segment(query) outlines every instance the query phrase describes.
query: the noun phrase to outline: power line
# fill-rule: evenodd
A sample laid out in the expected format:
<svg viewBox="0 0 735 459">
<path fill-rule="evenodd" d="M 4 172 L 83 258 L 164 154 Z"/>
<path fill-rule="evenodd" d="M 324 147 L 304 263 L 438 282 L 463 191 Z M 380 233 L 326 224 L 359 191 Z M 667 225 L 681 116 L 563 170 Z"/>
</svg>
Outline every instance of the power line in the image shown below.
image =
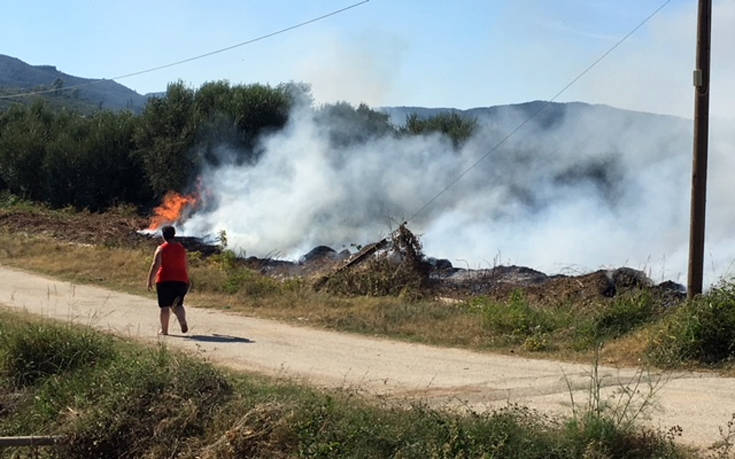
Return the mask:
<svg viewBox="0 0 735 459">
<path fill-rule="evenodd" d="M 450 183 L 437 193 L 410 217 L 406 221 L 412 220 L 419 215 L 448 190 L 461 180 L 464 176 L 478 165 L 501 146 L 520 129 L 548 108 L 551 104 L 543 104 L 542 107 L 532 114 L 513 129 L 499 141 L 486 153 L 464 170 Z M 665 0 L 662 4 L 646 17 L 637 25 L 620 39 L 577 75 L 568 83 L 549 99 L 548 102 L 553 102 L 587 73 L 600 62 L 604 59 L 644 25 L 664 8 L 672 0 Z"/>
<path fill-rule="evenodd" d="M 342 8 L 294 25 L 263 35 L 229 46 L 205 53 L 166 64 L 157 66 L 142 70 L 124 74 L 105 79 L 99 79 L 88 82 L 56 89 L 51 89 L 35 91 L 17 94 L 0 96 L 0 99 L 10 99 L 16 97 L 20 97 L 43 94 L 63 90 L 68 90 L 100 83 L 106 81 L 123 79 L 168 68 L 207 57 L 260 41 L 299 28 L 319 21 L 357 7 L 369 2 L 371 0 L 364 0 Z"/>
</svg>

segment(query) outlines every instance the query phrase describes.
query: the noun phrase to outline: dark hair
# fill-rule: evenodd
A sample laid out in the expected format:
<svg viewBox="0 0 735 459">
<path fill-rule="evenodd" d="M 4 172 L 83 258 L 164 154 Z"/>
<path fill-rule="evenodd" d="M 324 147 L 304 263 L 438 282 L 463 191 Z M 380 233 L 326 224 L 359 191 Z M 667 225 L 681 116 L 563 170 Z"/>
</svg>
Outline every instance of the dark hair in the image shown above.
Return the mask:
<svg viewBox="0 0 735 459">
<path fill-rule="evenodd" d="M 162 232 L 163 238 L 167 241 L 171 240 L 174 238 L 175 234 L 175 230 L 173 226 L 165 226 L 162 228 Z"/>
</svg>

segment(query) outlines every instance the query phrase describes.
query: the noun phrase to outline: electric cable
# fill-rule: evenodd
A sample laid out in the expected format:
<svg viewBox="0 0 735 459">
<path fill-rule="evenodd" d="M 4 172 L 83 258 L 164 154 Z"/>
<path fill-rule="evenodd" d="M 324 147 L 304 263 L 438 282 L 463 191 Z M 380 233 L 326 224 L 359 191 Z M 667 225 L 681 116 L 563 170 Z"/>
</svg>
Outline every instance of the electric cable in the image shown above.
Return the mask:
<svg viewBox="0 0 735 459">
<path fill-rule="evenodd" d="M 420 208 L 409 217 L 406 222 L 411 221 L 423 212 L 442 195 L 456 184 L 468 173 L 504 144 L 518 131 L 544 111 L 550 106 L 549 102 L 553 102 L 593 68 L 604 59 L 657 14 L 672 0 L 665 0 L 664 2 L 621 38 L 578 74 L 568 83 L 555 94 L 540 108 L 525 119 L 494 145 L 490 149 L 490 150 L 461 172 L 447 185 L 430 199 Z"/>
<path fill-rule="evenodd" d="M 144 74 L 179 65 L 221 53 L 260 41 L 319 21 L 357 7 L 369 2 L 371 0 L 364 0 L 294 25 L 260 36 L 229 46 L 184 59 L 138 71 L 124 74 L 105 79 L 97 79 L 87 82 L 65 87 L 27 92 L 18 94 L 0 96 L 0 99 L 8 99 L 48 93 L 58 91 L 68 90 L 98 84 L 105 81 L 114 81 Z"/>
</svg>

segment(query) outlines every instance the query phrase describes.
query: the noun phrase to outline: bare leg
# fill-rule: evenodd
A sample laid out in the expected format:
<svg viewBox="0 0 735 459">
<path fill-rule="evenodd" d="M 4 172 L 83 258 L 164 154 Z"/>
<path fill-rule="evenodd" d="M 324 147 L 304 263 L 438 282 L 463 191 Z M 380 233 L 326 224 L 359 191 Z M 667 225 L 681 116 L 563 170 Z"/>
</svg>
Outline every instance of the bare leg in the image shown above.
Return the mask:
<svg viewBox="0 0 735 459">
<path fill-rule="evenodd" d="M 186 333 L 188 330 L 188 326 L 186 320 L 186 316 L 185 309 L 183 305 L 179 305 L 172 308 L 174 313 L 178 319 L 181 329 L 182 333 Z"/>
<path fill-rule="evenodd" d="M 168 329 L 170 313 L 170 307 L 161 307 L 160 310 L 160 318 L 161 328 L 158 334 L 164 335 L 168 335 Z"/>
</svg>

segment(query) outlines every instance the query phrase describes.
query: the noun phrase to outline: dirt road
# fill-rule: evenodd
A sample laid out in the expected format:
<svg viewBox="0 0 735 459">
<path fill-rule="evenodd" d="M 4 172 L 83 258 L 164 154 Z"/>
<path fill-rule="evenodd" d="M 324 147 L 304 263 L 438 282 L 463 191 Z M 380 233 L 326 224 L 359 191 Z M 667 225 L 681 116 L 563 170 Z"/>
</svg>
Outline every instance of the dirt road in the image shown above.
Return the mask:
<svg viewBox="0 0 735 459">
<path fill-rule="evenodd" d="M 163 338 L 168 345 L 201 353 L 211 360 L 234 368 L 290 377 L 318 385 L 356 388 L 376 394 L 399 398 L 419 398 L 433 404 L 460 404 L 480 409 L 518 402 L 545 412 L 572 414 L 567 380 L 575 388 L 574 399 L 579 406 L 585 403 L 591 366 L 544 360 L 536 360 L 407 343 L 295 326 L 207 309 L 188 308 L 190 331 L 184 336 L 175 334 L 164 338 L 156 337 L 158 312 L 154 299 L 120 293 L 92 286 L 77 285 L 0 266 L 0 305 L 65 321 L 88 325 L 120 335 L 153 342 Z M 648 422 L 666 428 L 677 424 L 684 429 L 682 442 L 704 447 L 719 439 L 718 427 L 725 425 L 735 411 L 735 380 L 702 373 L 664 374 L 666 381 L 656 396 L 659 408 Z M 601 367 L 599 371 L 605 386 L 603 396 L 608 397 L 624 383 L 635 378 L 636 370 Z"/>
</svg>

